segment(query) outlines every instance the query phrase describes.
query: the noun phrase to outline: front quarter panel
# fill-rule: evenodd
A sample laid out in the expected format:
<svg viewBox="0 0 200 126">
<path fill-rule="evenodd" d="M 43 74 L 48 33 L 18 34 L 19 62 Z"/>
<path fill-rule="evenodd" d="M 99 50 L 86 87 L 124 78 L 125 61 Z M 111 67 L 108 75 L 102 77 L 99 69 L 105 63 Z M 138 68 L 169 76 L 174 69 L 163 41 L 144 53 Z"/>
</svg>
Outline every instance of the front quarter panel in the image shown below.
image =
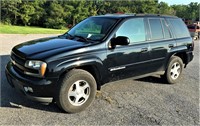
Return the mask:
<svg viewBox="0 0 200 126">
<path fill-rule="evenodd" d="M 48 65 L 48 69 L 46 75 L 50 77 L 59 77 L 65 72 L 74 68 L 88 66 L 88 65 L 91 66 L 95 67 L 98 71 L 101 78 L 105 78 L 106 76 L 107 71 L 103 62 L 106 58 L 106 55 L 105 44 L 101 43 L 103 44 L 97 44 L 92 46 L 86 47 L 71 51 L 60 54 L 58 54 L 48 59 L 47 58 Z"/>
</svg>

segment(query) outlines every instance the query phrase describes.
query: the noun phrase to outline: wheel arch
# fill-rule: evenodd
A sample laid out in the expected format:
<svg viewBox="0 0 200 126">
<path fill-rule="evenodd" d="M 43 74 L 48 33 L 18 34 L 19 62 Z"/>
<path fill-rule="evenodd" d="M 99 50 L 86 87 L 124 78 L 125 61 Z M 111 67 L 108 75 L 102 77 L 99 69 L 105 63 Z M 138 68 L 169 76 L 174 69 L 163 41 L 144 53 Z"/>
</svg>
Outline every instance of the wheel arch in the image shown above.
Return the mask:
<svg viewBox="0 0 200 126">
<path fill-rule="evenodd" d="M 106 72 L 104 66 L 103 68 L 103 63 L 99 61 L 95 60 L 84 60 L 82 61 L 69 63 L 62 65 L 63 69 L 62 67 L 62 71 L 59 77 L 59 80 L 62 79 L 65 74 L 71 70 L 76 69 L 80 69 L 84 70 L 88 72 L 95 78 L 97 85 L 97 90 L 100 90 L 101 86 L 103 82 L 102 78 L 107 77 L 105 76 Z"/>
<path fill-rule="evenodd" d="M 188 63 L 188 57 L 186 52 L 177 52 L 179 53 L 175 53 L 175 54 L 171 56 L 175 56 L 180 57 L 184 64 L 184 66 L 185 68 Z"/>
<path fill-rule="evenodd" d="M 166 61 L 164 66 L 164 70 L 165 72 L 169 64 L 170 59 L 174 56 L 180 57 L 183 62 L 185 65 L 184 67 L 186 67 L 187 63 L 187 58 L 186 60 L 187 57 L 186 52 L 178 52 L 174 53 L 171 53 L 171 54 L 167 56 Z"/>
</svg>

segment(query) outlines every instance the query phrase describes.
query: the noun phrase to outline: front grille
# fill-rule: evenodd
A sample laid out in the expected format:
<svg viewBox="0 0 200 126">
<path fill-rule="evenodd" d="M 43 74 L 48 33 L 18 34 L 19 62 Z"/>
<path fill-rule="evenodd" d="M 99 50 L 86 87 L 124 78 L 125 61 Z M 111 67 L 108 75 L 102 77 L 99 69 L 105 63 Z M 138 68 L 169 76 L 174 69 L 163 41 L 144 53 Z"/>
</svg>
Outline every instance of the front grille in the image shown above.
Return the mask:
<svg viewBox="0 0 200 126">
<path fill-rule="evenodd" d="M 16 54 L 13 52 L 11 54 L 11 59 L 16 62 L 16 63 L 22 65 L 20 66 L 24 66 L 26 61 L 24 60 L 26 59 L 24 59 L 20 56 Z"/>
<path fill-rule="evenodd" d="M 24 74 L 26 72 L 37 74 L 39 74 L 39 71 L 37 70 L 35 70 L 24 67 L 25 65 L 26 60 L 22 58 L 18 55 L 13 52 L 11 54 L 11 58 L 13 66 L 13 67 L 17 73 Z"/>
<path fill-rule="evenodd" d="M 13 67 L 17 73 L 19 73 L 24 74 L 24 70 L 23 70 L 16 66 L 16 64 L 13 64 Z"/>
</svg>

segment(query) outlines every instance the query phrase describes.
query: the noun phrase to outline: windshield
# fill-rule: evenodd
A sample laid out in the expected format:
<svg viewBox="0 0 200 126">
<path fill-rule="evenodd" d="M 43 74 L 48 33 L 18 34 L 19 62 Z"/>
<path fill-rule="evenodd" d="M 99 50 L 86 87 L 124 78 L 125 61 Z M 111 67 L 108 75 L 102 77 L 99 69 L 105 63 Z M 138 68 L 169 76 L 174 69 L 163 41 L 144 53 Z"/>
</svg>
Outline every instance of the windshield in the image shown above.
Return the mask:
<svg viewBox="0 0 200 126">
<path fill-rule="evenodd" d="M 81 37 L 86 39 L 87 40 L 92 40 L 94 41 L 103 39 L 106 35 L 112 26 L 116 23 L 117 19 L 107 18 L 91 17 L 89 18 L 88 18 L 84 20 L 78 24 L 69 31 L 68 32 L 69 37 Z"/>
</svg>

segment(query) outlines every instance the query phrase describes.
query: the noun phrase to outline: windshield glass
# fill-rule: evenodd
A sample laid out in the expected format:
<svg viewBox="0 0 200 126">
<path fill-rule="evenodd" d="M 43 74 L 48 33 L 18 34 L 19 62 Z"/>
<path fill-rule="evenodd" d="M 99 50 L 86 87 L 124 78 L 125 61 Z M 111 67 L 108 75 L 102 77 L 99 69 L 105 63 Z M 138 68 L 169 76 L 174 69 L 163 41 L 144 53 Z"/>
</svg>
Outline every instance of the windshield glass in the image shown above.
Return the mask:
<svg viewBox="0 0 200 126">
<path fill-rule="evenodd" d="M 82 37 L 88 40 L 94 40 L 92 41 L 99 40 L 103 39 L 113 25 L 116 23 L 117 19 L 107 18 L 91 17 L 89 18 L 88 18 L 84 20 L 78 24 L 69 31 L 68 32 L 67 34 L 71 36 L 68 37 Z"/>
</svg>

